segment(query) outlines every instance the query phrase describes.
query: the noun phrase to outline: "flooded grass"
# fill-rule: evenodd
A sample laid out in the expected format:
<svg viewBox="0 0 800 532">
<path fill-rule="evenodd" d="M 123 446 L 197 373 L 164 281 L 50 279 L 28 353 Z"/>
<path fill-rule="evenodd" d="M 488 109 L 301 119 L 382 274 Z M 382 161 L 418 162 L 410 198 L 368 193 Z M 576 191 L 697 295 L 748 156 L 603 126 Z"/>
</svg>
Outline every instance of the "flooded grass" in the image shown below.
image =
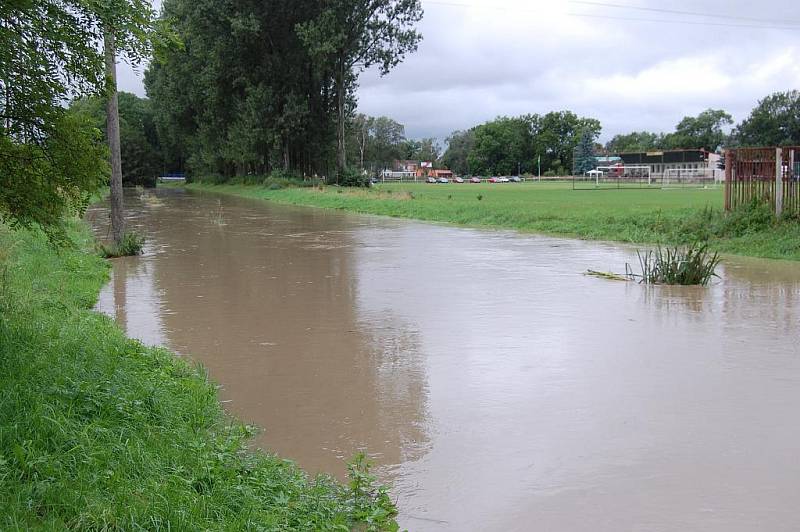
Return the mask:
<svg viewBox="0 0 800 532">
<path fill-rule="evenodd" d="M 297 188 L 270 191 L 264 187 L 233 185 L 214 186 L 191 184 L 190 189 L 213 191 L 269 200 L 287 204 L 315 206 L 355 212 L 450 223 L 468 226 L 496 227 L 598 240 L 610 240 L 633 243 L 659 243 L 663 245 L 687 245 L 696 241 L 707 241 L 710 248 L 718 252 L 773 258 L 800 260 L 800 224 L 797 220 L 777 219 L 761 206 L 752 206 L 735 213 L 723 213 L 723 187 L 658 190 L 623 190 L 575 191 L 566 183 L 478 184 L 456 184 L 440 185 L 395 183 L 352 191 L 334 187 L 313 190 Z M 406 193 L 416 201 L 406 201 L 402 193 Z"/>
<path fill-rule="evenodd" d="M 8 231 L 0 225 L 0 250 L 12 250 L 2 266 L 8 269 L 2 296 L 14 302 L 0 313 L 0 497 L 0 530 L 52 529 L 99 530 L 307 530 L 394 529 L 394 508 L 385 491 L 374 488 L 363 458 L 353 465 L 353 484 L 347 487 L 324 475 L 311 480 L 297 466 L 276 456 L 245 451 L 253 430 L 225 416 L 214 387 L 203 372 L 163 349 L 149 348 L 126 337 L 110 319 L 91 310 L 108 275 L 108 263 L 90 251 L 94 241 L 85 227 L 74 224 L 70 231 L 80 249 L 52 250 L 41 233 Z"/>
</svg>

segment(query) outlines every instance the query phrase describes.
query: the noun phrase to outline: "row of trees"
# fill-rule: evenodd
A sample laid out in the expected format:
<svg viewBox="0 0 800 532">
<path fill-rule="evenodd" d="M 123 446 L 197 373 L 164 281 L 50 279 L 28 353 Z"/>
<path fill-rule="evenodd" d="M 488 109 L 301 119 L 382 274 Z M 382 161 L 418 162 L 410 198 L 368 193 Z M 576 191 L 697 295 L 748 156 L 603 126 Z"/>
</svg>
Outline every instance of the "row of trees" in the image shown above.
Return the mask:
<svg viewBox="0 0 800 532">
<path fill-rule="evenodd" d="M 726 143 L 728 136 L 725 131 L 733 122 L 732 116 L 723 110 L 707 109 L 694 117 L 686 116 L 676 125 L 674 133 L 655 133 L 643 131 L 616 135 L 604 146 L 608 152 L 615 153 L 635 151 L 646 151 L 656 149 L 697 149 L 702 148 L 713 151 Z"/>
<path fill-rule="evenodd" d="M 656 133 L 644 131 L 617 135 L 606 144 L 605 148 L 608 152 L 615 153 L 630 151 L 644 151 L 656 149 L 676 149 L 703 148 L 714 151 L 719 147 L 800 145 L 800 91 L 792 90 L 772 94 L 759 101 L 749 116 L 736 126 L 731 128 L 734 122 L 730 114 L 722 110 L 711 109 L 701 112 L 697 117 L 685 117 L 676 126 L 673 133 Z"/>
<path fill-rule="evenodd" d="M 349 151 L 348 161 L 352 166 L 365 170 L 370 173 L 377 173 L 384 168 L 391 168 L 395 160 L 437 161 L 440 157 L 441 149 L 437 140 L 433 138 L 424 138 L 420 140 L 407 139 L 405 135 L 405 126 L 386 116 L 372 117 L 362 114 L 357 114 L 353 120 L 349 121 L 349 132 L 347 145 L 356 148 Z"/>
<path fill-rule="evenodd" d="M 343 172 L 349 161 L 367 160 L 367 138 L 376 125 L 354 126 L 355 92 L 360 71 L 373 66 L 385 75 L 418 45 L 421 37 L 415 28 L 423 13 L 419 0 L 272 0 L 232 3 L 221 0 L 164 0 L 163 16 L 172 22 L 185 47 L 172 50 L 149 65 L 144 81 L 155 112 L 157 128 L 166 159 L 182 162 L 190 172 L 200 174 L 214 173 L 226 177 L 254 173 L 268 173 L 277 169 L 296 173 L 326 175 Z M 394 124 L 380 123 L 381 133 L 390 145 L 405 135 Z M 381 154 L 382 147 L 372 147 Z"/>
<path fill-rule="evenodd" d="M 518 117 L 501 117 L 470 129 L 455 132 L 448 137 L 448 147 L 440 161 L 458 174 L 485 174 L 506 175 L 520 173 L 537 173 L 540 167 L 543 173 L 566 174 L 572 169 L 574 151 L 583 135 L 588 135 L 593 142 L 601 132 L 600 122 L 592 118 L 580 117 L 567 110 L 543 115 L 531 114 Z"/>
<path fill-rule="evenodd" d="M 708 109 L 695 116 L 684 117 L 671 133 L 657 133 L 642 131 L 616 135 L 604 146 L 595 142 L 601 131 L 601 122 L 591 118 L 580 117 L 569 111 L 553 112 L 542 115 L 525 115 L 518 117 L 501 117 L 466 130 L 455 131 L 447 139 L 448 146 L 439 162 L 459 174 L 494 174 L 537 173 L 541 169 L 542 175 L 565 175 L 573 171 L 582 172 L 594 166 L 592 155 L 596 155 L 664 149 L 707 149 L 713 151 L 719 147 L 791 145 L 800 145 L 800 91 L 794 90 L 773 94 L 759 101 L 748 117 L 735 127 L 732 116 L 724 110 Z"/>
</svg>

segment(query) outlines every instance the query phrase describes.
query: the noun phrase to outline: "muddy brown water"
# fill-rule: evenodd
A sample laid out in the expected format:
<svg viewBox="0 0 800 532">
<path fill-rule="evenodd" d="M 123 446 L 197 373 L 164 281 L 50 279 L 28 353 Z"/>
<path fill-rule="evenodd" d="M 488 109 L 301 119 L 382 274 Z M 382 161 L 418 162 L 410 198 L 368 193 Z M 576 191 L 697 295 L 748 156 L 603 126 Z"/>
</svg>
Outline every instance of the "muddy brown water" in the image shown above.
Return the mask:
<svg viewBox="0 0 800 532">
<path fill-rule="evenodd" d="M 149 238 L 144 257 L 116 260 L 111 281 L 100 294 L 99 309 L 112 315 L 129 334 L 149 344 L 164 345 L 203 364 L 217 383 L 229 412 L 264 429 L 255 444 L 292 459 L 311 472 L 326 471 L 344 477 L 346 459 L 365 448 L 398 501 L 401 525 L 411 530 L 654 531 L 800 531 L 800 267 L 797 263 L 728 258 L 720 271 L 722 278 L 709 288 L 647 287 L 583 276 L 585 269 L 621 271 L 634 257 L 632 248 L 608 244 L 458 228 L 304 208 L 171 189 L 128 196 L 128 222 Z M 89 212 L 99 235 L 107 232 L 107 210 L 100 205 Z"/>
</svg>

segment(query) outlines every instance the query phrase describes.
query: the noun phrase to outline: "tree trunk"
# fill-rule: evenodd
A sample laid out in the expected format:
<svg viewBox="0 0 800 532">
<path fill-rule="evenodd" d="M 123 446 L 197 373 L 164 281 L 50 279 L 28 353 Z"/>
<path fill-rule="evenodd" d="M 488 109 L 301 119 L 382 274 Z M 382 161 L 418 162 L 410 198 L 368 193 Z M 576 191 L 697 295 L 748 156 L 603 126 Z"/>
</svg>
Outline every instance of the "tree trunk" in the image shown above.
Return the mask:
<svg viewBox="0 0 800 532">
<path fill-rule="evenodd" d="M 360 167 L 363 171 L 364 167 L 364 156 L 367 139 L 366 124 L 364 124 L 360 132 L 359 139 L 360 161 Z"/>
<path fill-rule="evenodd" d="M 339 69 L 337 83 L 337 121 L 337 183 L 338 177 L 346 168 L 345 126 L 345 72 L 344 61 L 341 61 Z"/>
<path fill-rule="evenodd" d="M 115 244 L 119 245 L 122 241 L 124 230 L 124 214 L 119 122 L 115 51 L 115 38 L 110 28 L 105 28 L 104 38 L 105 65 L 107 81 L 109 83 L 107 99 L 107 135 L 110 152 L 111 174 L 110 192 L 111 202 L 111 217 L 112 233 Z"/>
</svg>

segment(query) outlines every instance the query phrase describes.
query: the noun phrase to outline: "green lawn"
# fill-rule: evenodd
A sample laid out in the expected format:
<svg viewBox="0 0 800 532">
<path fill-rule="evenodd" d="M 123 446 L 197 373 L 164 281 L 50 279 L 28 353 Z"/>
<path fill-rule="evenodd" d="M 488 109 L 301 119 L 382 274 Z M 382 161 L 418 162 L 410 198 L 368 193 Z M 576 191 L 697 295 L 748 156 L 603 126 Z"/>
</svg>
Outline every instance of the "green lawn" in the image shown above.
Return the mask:
<svg viewBox="0 0 800 532">
<path fill-rule="evenodd" d="M 109 263 L 92 252 L 91 236 L 85 226 L 73 222 L 70 231 L 79 248 L 54 251 L 40 232 L 12 231 L 0 223 L 0 477 L 0 530 L 293 530 L 396 529 L 393 506 L 385 493 L 372 490 L 362 468 L 354 468 L 355 482 L 347 487 L 326 476 L 311 480 L 297 466 L 276 456 L 247 452 L 246 443 L 252 430 L 225 416 L 213 385 L 202 371 L 163 349 L 149 348 L 125 337 L 111 319 L 90 310 L 107 275 Z"/>
<path fill-rule="evenodd" d="M 800 260 L 800 225 L 795 221 L 770 221 L 762 209 L 730 214 L 723 213 L 723 187 L 702 188 L 573 190 L 571 183 L 543 183 L 497 184 L 381 184 L 367 190 L 334 187 L 269 189 L 261 186 L 189 184 L 190 189 L 213 191 L 297 205 L 305 205 L 471 226 L 497 227 L 582 238 L 639 243 L 679 244 L 708 239 L 713 249 L 729 253 L 764 257 Z"/>
</svg>

